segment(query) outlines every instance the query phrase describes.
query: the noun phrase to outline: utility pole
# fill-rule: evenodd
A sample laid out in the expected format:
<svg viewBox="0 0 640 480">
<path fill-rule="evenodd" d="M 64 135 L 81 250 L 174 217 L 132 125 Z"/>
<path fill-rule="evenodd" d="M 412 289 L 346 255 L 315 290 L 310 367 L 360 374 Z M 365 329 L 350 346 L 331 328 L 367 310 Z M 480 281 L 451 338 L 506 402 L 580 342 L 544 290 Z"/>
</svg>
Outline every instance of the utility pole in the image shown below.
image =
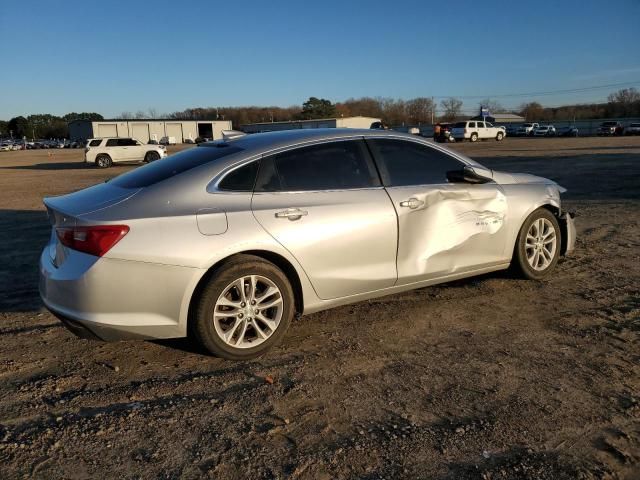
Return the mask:
<svg viewBox="0 0 640 480">
<path fill-rule="evenodd" d="M 434 98 L 432 95 L 431 100 L 432 100 L 431 111 L 431 125 L 435 124 L 434 123 L 434 113 L 435 107 Z"/>
</svg>

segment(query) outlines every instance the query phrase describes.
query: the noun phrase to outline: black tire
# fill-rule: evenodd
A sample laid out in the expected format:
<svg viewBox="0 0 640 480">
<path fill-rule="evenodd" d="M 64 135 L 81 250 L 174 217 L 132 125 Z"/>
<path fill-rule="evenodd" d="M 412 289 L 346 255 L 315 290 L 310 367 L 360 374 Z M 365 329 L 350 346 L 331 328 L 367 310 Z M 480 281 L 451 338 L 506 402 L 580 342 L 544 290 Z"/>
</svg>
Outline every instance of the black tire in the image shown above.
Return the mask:
<svg viewBox="0 0 640 480">
<path fill-rule="evenodd" d="M 277 266 L 257 256 L 243 254 L 232 257 L 215 270 L 196 301 L 196 308 L 190 322 L 190 331 L 197 341 L 213 355 L 229 360 L 248 360 L 258 357 L 280 342 L 285 335 L 295 312 L 295 303 L 293 290 L 287 277 Z M 218 298 L 232 282 L 246 275 L 259 275 L 265 277 L 274 283 L 279 288 L 283 303 L 283 311 L 279 324 L 270 336 L 256 347 L 242 348 L 236 348 L 229 345 L 218 335 L 212 317 Z"/>
<path fill-rule="evenodd" d="M 478 139 L 478 134 L 474 132 L 475 133 L 472 133 L 470 137 L 470 141 L 473 143 L 477 141 Z"/>
<path fill-rule="evenodd" d="M 147 152 L 144 159 L 145 162 L 149 163 L 160 159 L 160 156 L 158 152 L 154 151 L 149 151 L 151 152 Z"/>
<path fill-rule="evenodd" d="M 108 168 L 112 166 L 112 160 L 109 155 L 105 154 L 99 154 L 96 158 L 95 163 L 97 167 L 102 168 Z"/>
<path fill-rule="evenodd" d="M 557 264 L 562 243 L 562 233 L 558 222 L 554 214 L 545 208 L 539 208 L 530 214 L 524 222 L 519 232 L 514 249 L 514 252 L 511 264 L 512 269 L 518 274 L 527 279 L 539 280 L 544 278 L 550 274 Z M 533 223 L 540 219 L 545 219 L 549 221 L 555 230 L 556 238 L 556 245 L 553 257 L 548 266 L 542 270 L 537 270 L 532 267 L 527 259 L 526 246 L 526 240 L 527 234 Z"/>
<path fill-rule="evenodd" d="M 504 137 L 504 133 L 502 132 L 498 132 L 496 137 L 496 141 L 500 142 L 501 141 L 502 141 Z"/>
</svg>

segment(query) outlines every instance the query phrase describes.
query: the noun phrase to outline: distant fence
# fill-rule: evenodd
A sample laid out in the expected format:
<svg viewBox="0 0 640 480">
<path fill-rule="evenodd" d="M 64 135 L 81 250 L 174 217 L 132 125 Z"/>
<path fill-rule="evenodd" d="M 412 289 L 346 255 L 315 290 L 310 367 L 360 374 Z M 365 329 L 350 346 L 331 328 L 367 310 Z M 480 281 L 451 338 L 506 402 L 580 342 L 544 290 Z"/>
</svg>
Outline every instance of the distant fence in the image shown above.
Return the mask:
<svg viewBox="0 0 640 480">
<path fill-rule="evenodd" d="M 597 130 L 604 121 L 619 121 L 623 126 L 627 126 L 632 123 L 640 123 L 640 117 L 636 117 L 634 118 L 607 118 L 599 119 L 577 120 L 575 122 L 571 120 L 567 120 L 544 122 L 536 122 L 542 124 L 549 124 L 553 125 L 558 129 L 569 126 L 574 125 L 578 128 L 579 134 L 581 136 L 589 136 L 597 134 Z M 416 128 L 420 131 L 420 135 L 429 137 L 433 136 L 433 125 L 415 125 L 413 126 L 403 126 L 393 127 L 394 130 L 406 132 L 411 128 Z M 496 122 L 496 125 L 502 125 L 507 126 L 510 124 L 507 124 Z M 516 125 L 520 125 L 522 123 L 515 123 Z"/>
</svg>

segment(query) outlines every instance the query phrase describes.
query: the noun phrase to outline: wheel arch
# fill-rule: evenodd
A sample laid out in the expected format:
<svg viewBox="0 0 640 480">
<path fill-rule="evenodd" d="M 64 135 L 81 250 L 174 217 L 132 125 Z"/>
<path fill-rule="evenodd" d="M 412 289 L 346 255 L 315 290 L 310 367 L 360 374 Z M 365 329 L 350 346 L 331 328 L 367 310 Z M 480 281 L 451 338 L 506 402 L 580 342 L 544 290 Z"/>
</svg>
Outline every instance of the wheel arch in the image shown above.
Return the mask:
<svg viewBox="0 0 640 480">
<path fill-rule="evenodd" d="M 219 260 L 208 269 L 201 277 L 198 281 L 191 295 L 188 308 L 187 317 L 187 332 L 190 333 L 190 327 L 197 302 L 203 289 L 214 275 L 217 269 L 222 265 L 235 257 L 243 255 L 252 255 L 263 259 L 275 265 L 282 270 L 289 281 L 294 292 L 295 314 L 302 314 L 304 310 L 304 296 L 302 282 L 296 269 L 288 259 L 278 253 L 266 250 L 254 249 L 234 253 Z"/>
</svg>

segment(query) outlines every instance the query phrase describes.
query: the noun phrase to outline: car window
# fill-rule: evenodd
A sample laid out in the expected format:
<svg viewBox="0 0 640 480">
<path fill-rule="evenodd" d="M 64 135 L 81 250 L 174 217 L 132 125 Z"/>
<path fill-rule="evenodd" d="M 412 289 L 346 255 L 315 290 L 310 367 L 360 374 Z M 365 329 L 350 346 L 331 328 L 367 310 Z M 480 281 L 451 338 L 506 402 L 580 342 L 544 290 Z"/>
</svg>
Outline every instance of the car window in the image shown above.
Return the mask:
<svg viewBox="0 0 640 480">
<path fill-rule="evenodd" d="M 106 143 L 106 145 L 107 147 L 118 146 L 118 139 L 108 139 Z"/>
<path fill-rule="evenodd" d="M 440 184 L 447 183 L 446 171 L 459 170 L 464 167 L 464 163 L 441 151 L 425 145 L 410 141 L 386 139 L 375 139 L 367 141 L 379 166 L 383 180 L 384 186 L 398 186 Z"/>
<path fill-rule="evenodd" d="M 325 143 L 291 150 L 264 158 L 261 163 L 260 170 L 255 190 L 260 192 L 338 190 L 374 187 L 380 185 L 380 181 L 365 144 L 362 140 L 350 140 Z"/>
<path fill-rule="evenodd" d="M 214 144 L 210 146 L 202 146 L 188 149 L 172 155 L 160 161 L 153 162 L 141 167 L 119 176 L 110 181 L 114 185 L 124 188 L 140 188 L 152 185 L 192 169 L 215 161 L 224 157 L 243 151 L 243 149 L 239 147 L 226 144 Z"/>
<path fill-rule="evenodd" d="M 469 128 L 476 128 L 476 122 L 469 122 Z"/>
<path fill-rule="evenodd" d="M 488 122 L 485 123 L 487 124 L 485 124 L 487 128 L 493 128 L 493 124 L 492 124 Z"/>
<path fill-rule="evenodd" d="M 259 165 L 259 161 L 254 161 L 246 165 L 238 168 L 232 171 L 223 178 L 218 187 L 222 190 L 233 191 L 252 191 L 254 187 Z"/>
<path fill-rule="evenodd" d="M 128 138 L 119 138 L 121 139 L 117 139 L 118 145 L 119 146 L 135 146 L 136 144 L 135 140 Z"/>
<path fill-rule="evenodd" d="M 89 144 L 89 146 L 94 147 L 99 146 L 101 144 L 102 140 L 100 139 L 96 140 L 91 140 Z"/>
</svg>

